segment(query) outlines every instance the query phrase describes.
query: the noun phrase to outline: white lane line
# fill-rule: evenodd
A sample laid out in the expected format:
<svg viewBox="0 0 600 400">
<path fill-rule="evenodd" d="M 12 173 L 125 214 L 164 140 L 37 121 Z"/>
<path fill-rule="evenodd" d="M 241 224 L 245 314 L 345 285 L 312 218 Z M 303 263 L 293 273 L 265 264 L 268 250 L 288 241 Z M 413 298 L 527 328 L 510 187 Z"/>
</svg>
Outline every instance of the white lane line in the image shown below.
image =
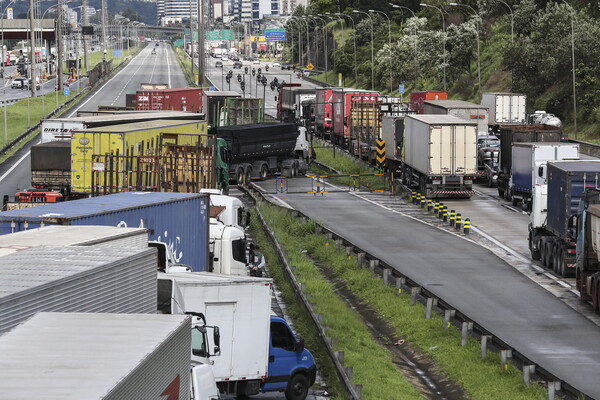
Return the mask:
<svg viewBox="0 0 600 400">
<path fill-rule="evenodd" d="M 168 48 L 166 52 L 167 54 L 167 60 L 168 78 L 168 87 L 170 88 L 172 87 L 171 82 L 171 76 L 170 65 L 169 54 L 171 50 Z"/>
<path fill-rule="evenodd" d="M 557 280 L 557 283 L 565 288 L 569 289 L 573 287 L 569 284 L 561 280 Z"/>
<path fill-rule="evenodd" d="M 110 81 L 111 83 L 112 77 L 111 80 L 107 81 L 104 85 L 93 94 L 80 106 L 76 109 L 70 114 L 69 113 L 68 118 L 72 117 L 93 98 L 104 89 L 105 85 L 106 86 Z M 119 75 L 123 72 L 129 67 L 133 65 L 133 63 L 129 64 L 115 75 L 113 78 Z"/>
<path fill-rule="evenodd" d="M 24 159 L 29 156 L 30 152 L 29 150 L 25 155 L 20 158 L 9 170 L 0 177 L 0 182 L 6 178 Z"/>
<path fill-rule="evenodd" d="M 144 63 L 142 61 L 134 74 L 132 74 L 130 78 L 125 84 L 117 96 L 116 96 L 114 101 L 110 104 L 111 106 L 115 104 L 118 99 L 122 94 L 123 93 L 127 86 L 133 79 L 137 74 L 140 69 L 144 66 Z M 145 57 L 144 62 L 148 57 L 147 55 L 146 58 Z"/>
</svg>

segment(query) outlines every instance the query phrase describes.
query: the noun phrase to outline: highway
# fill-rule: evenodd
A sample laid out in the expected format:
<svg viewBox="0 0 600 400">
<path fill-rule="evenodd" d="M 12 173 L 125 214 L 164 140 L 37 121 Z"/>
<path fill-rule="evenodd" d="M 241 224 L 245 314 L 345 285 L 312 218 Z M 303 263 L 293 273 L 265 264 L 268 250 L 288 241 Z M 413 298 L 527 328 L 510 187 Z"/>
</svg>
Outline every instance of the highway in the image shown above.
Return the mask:
<svg viewBox="0 0 600 400">
<path fill-rule="evenodd" d="M 140 90 L 140 83 L 167 83 L 171 87 L 187 87 L 187 83 L 171 46 L 163 43 L 158 46 L 152 43 L 145 48 L 111 79 L 97 90 L 84 97 L 66 116 L 76 116 L 76 111 L 95 111 L 99 105 L 125 106 L 125 95 Z M 0 166 L 0 195 L 7 195 L 12 196 L 19 190 L 26 189 L 31 186 L 31 177 L 29 161 L 29 148 L 39 140 L 35 139 Z M 21 89 L 8 89 L 17 92 Z M 151 54 L 153 49 L 157 50 L 155 54 Z"/>
</svg>

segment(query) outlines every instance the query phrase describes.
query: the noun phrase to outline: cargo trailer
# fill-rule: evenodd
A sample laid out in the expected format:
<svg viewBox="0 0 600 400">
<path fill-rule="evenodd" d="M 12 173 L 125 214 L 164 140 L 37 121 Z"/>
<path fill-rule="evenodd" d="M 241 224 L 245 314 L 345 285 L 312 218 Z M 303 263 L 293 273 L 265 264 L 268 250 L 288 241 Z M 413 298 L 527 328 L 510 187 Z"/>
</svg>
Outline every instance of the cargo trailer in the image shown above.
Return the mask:
<svg viewBox="0 0 600 400">
<path fill-rule="evenodd" d="M 411 109 L 415 112 L 419 114 L 424 114 L 424 102 L 431 100 L 448 100 L 448 92 L 444 91 L 413 91 L 410 95 L 410 103 Z"/>
<path fill-rule="evenodd" d="M 54 311 L 67 312 L 156 313 L 156 250 L 145 248 L 79 246 L 37 246 L 0 257 L 0 334 L 12 329 L 36 313 L 42 311 Z"/>
<path fill-rule="evenodd" d="M 540 259 L 545 267 L 552 269 L 561 276 L 575 276 L 576 268 L 576 219 L 579 214 L 580 201 L 584 196 L 585 191 L 590 188 L 598 188 L 600 180 L 600 161 L 594 160 L 580 160 L 578 161 L 550 161 L 547 165 L 547 184 L 541 184 L 534 186 L 529 228 L 529 248 L 533 259 Z"/>
<path fill-rule="evenodd" d="M 151 399 L 190 400 L 190 354 L 191 348 L 190 317 L 183 315 L 54 313 L 44 312 L 38 314 L 20 326 L 0 337 L 0 373 L 3 377 L 0 381 L 0 391 L 4 399 L 91 400 L 146 400 Z"/>
<path fill-rule="evenodd" d="M 200 113 L 202 109 L 203 88 L 170 88 L 168 89 L 144 90 L 136 91 L 136 101 L 135 106 L 137 110 L 163 110 L 188 111 L 194 113 Z"/>
<path fill-rule="evenodd" d="M 572 160 L 579 160 L 579 144 L 544 142 L 541 143 L 517 143 L 513 144 L 512 152 L 511 187 L 512 204 L 517 206 L 520 201 L 524 210 L 528 212 L 531 208 L 533 186 L 546 183 L 546 166 L 549 161 Z"/>
<path fill-rule="evenodd" d="M 231 98 L 237 98 L 242 97 L 237 92 L 231 91 L 204 91 L 202 96 L 203 96 L 202 102 L 203 108 L 202 112 L 206 117 L 207 123 L 212 127 L 219 126 L 220 124 L 222 111 L 225 106 L 226 99 Z"/>
<path fill-rule="evenodd" d="M 600 190 L 595 188 L 586 190 L 579 208 L 579 212 L 577 220 L 577 235 L 578 239 L 576 263 L 576 287 L 582 301 L 591 301 L 593 310 L 596 314 L 600 314 Z"/>
<path fill-rule="evenodd" d="M 488 134 L 489 125 L 488 120 L 488 109 L 479 104 L 458 100 L 426 100 L 423 104 L 424 114 L 441 114 L 454 116 L 470 122 L 476 122 L 478 135 L 484 136 Z"/>
<path fill-rule="evenodd" d="M 497 131 L 499 125 L 512 124 L 525 124 L 527 119 L 526 106 L 527 97 L 525 94 L 513 93 L 483 93 L 482 96 L 481 106 L 489 110 L 489 120 L 488 122 L 493 131 Z"/>
<path fill-rule="evenodd" d="M 319 136 L 329 140 L 332 128 L 333 109 L 332 98 L 334 88 L 328 87 L 317 87 L 315 90 L 315 133 Z"/>
<path fill-rule="evenodd" d="M 429 198 L 440 198 L 449 197 L 470 198 L 472 194 L 472 185 L 477 172 L 477 124 L 460 118 L 449 115 L 439 115 L 415 114 L 406 116 L 403 121 L 399 119 L 393 120 L 394 129 L 403 129 L 403 133 L 394 132 L 396 146 L 401 148 L 401 159 L 388 160 L 388 165 L 392 171 L 401 169 L 403 184 L 413 190 L 417 190 Z"/>
<path fill-rule="evenodd" d="M 357 89 L 351 89 L 337 88 L 332 91 L 332 110 L 333 114 L 332 129 L 333 135 L 331 139 L 333 143 L 344 148 L 348 148 L 350 138 L 349 123 L 351 116 L 353 103 L 377 103 L 379 99 L 379 93 L 374 91 L 361 90 Z"/>
<path fill-rule="evenodd" d="M 45 225 L 99 225 L 147 228 L 150 233 L 150 240 L 166 243 L 174 255 L 175 262 L 191 266 L 194 271 L 208 271 L 209 237 L 209 194 L 138 192 L 125 192 L 116 194 L 70 201 L 24 209 L 0 212 L 0 235 L 36 228 Z"/>
</svg>

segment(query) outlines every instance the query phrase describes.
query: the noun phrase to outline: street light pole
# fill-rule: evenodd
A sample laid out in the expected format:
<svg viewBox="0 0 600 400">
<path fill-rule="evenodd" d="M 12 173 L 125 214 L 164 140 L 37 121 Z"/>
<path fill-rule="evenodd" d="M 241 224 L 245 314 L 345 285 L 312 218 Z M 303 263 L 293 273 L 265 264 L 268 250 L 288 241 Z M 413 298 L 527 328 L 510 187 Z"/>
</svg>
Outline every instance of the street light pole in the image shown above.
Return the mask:
<svg viewBox="0 0 600 400">
<path fill-rule="evenodd" d="M 480 16 L 473 7 L 470 6 L 466 4 L 452 2 L 448 4 L 451 6 L 462 6 L 467 7 L 472 10 L 474 14 L 478 19 L 476 23 L 476 28 L 477 50 L 477 55 L 478 75 L 478 90 L 481 94 L 481 79 L 480 56 L 480 45 L 479 26 L 479 22 Z"/>
<path fill-rule="evenodd" d="M 357 76 L 357 64 L 356 43 L 356 38 L 355 34 L 353 34 L 353 38 L 354 56 L 354 67 L 355 83 L 359 82 L 358 81 Z M 356 32 L 355 25 L 354 21 L 350 15 L 339 13 L 334 14 L 336 15 L 344 17 L 348 17 L 349 19 L 352 23 L 352 28 L 354 32 Z"/>
<path fill-rule="evenodd" d="M 379 13 L 383 15 L 387 18 L 388 22 L 388 39 L 389 53 L 390 83 L 390 95 L 392 95 L 393 89 L 392 65 L 392 58 L 391 37 L 391 21 L 387 14 L 381 11 L 373 10 L 368 10 L 368 12 L 373 13 Z"/>
<path fill-rule="evenodd" d="M 573 98 L 573 108 L 574 134 L 577 139 L 577 122 L 576 93 L 576 86 L 575 63 L 575 57 L 574 48 L 575 50 L 574 41 L 574 24 L 575 12 L 572 6 L 564 0 L 562 1 L 570 8 L 571 12 L 571 44 L 572 66 L 572 76 Z"/>
<path fill-rule="evenodd" d="M 443 90 L 446 91 L 446 48 L 445 43 L 446 45 L 446 36 L 445 21 L 443 12 L 439 7 L 424 3 L 420 3 L 420 6 L 425 7 L 430 7 L 435 9 L 439 11 L 441 16 L 442 22 L 443 49 Z"/>
<path fill-rule="evenodd" d="M 413 35 L 414 40 L 413 41 L 414 60 L 415 76 L 415 82 L 418 78 L 418 65 L 417 42 L 417 37 L 416 26 L 415 24 Z M 413 18 L 416 18 L 416 15 L 413 10 L 407 7 L 398 5 L 391 3 L 387 3 L 394 8 L 406 9 L 407 10 L 412 13 Z"/>
<path fill-rule="evenodd" d="M 509 10 L 511 18 L 511 43 L 515 42 L 514 41 L 514 17 L 512 9 L 505 1 L 501 0 L 495 0 L 505 5 Z"/>
<path fill-rule="evenodd" d="M 374 45 L 373 24 L 373 20 L 370 14 L 359 10 L 353 10 L 354 13 L 360 13 L 364 14 L 368 16 L 371 22 L 371 90 L 374 90 Z"/>
<path fill-rule="evenodd" d="M 323 26 L 322 31 L 323 33 L 324 51 L 326 82 L 328 82 L 328 51 L 327 47 L 326 28 L 326 24 L 325 20 L 317 16 L 312 16 L 313 18 L 317 18 L 323 22 Z M 318 46 L 317 48 L 317 55 L 318 53 Z M 316 44 L 316 40 L 315 38 L 315 42 Z M 318 58 L 317 56 L 317 60 L 318 62 Z"/>
<path fill-rule="evenodd" d="M 4 48 L 4 34 L 3 25 L 4 15 L 6 11 L 16 0 L 13 0 L 5 7 L 0 16 L 0 28 L 2 39 L 2 72 L 3 92 L 3 96 L 4 102 L 3 106 L 4 112 L 4 145 L 6 146 L 8 142 L 7 112 L 6 92 L 5 71 L 5 64 L 6 62 Z"/>
</svg>

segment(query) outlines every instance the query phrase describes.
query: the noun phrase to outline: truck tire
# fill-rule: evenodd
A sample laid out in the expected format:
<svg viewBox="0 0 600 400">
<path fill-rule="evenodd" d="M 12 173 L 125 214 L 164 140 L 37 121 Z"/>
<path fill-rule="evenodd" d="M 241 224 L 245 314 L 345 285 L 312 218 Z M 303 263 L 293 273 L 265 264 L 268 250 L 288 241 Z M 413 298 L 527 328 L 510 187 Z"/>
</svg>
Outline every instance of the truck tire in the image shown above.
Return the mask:
<svg viewBox="0 0 600 400">
<path fill-rule="evenodd" d="M 268 169 L 266 165 L 264 164 L 262 164 L 260 168 L 260 172 L 259 175 L 260 179 L 264 181 L 267 178 L 268 174 Z"/>
<path fill-rule="evenodd" d="M 244 176 L 244 172 L 242 168 L 239 168 L 236 173 L 236 180 L 237 184 L 243 184 Z"/>
<path fill-rule="evenodd" d="M 516 207 L 517 205 L 518 207 L 519 200 L 518 198 L 512 197 L 512 205 Z"/>
<path fill-rule="evenodd" d="M 592 304 L 593 310 L 595 313 L 599 313 L 600 309 L 600 285 L 597 281 L 593 280 L 592 283 Z"/>
<path fill-rule="evenodd" d="M 498 194 L 500 198 L 504 198 L 504 189 L 503 189 L 499 187 L 498 188 Z"/>
<path fill-rule="evenodd" d="M 529 241 L 529 247 L 531 255 L 531 258 L 534 260 L 539 260 L 541 256 L 540 252 L 539 243 L 538 244 L 537 250 L 533 250 L 533 242 L 531 238 L 531 234 L 530 234 L 528 239 Z"/>
<path fill-rule="evenodd" d="M 303 373 L 298 373 L 293 376 L 289 382 L 287 387 L 285 391 L 285 396 L 287 400 L 304 400 L 307 396 L 309 387 L 308 382 L 308 378 Z"/>
<path fill-rule="evenodd" d="M 246 170 L 245 179 L 245 183 L 247 184 L 251 182 L 252 180 L 252 168 L 250 167 Z"/>
</svg>

